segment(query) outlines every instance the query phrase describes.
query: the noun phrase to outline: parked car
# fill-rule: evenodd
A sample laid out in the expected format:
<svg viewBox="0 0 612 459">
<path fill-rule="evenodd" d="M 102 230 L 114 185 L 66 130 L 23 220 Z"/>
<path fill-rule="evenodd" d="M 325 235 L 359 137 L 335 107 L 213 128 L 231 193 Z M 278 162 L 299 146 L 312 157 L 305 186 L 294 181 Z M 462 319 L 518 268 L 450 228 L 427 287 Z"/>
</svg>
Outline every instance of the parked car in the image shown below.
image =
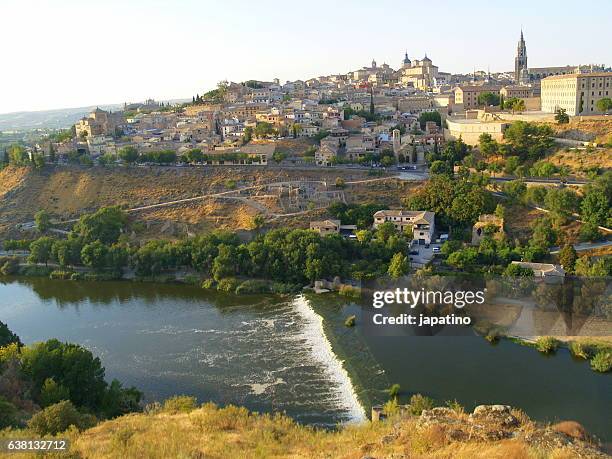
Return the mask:
<svg viewBox="0 0 612 459">
<path fill-rule="evenodd" d="M 425 246 L 426 249 L 430 248 L 430 244 L 428 243 L 426 243 Z"/>
<path fill-rule="evenodd" d="M 417 250 L 413 250 L 408 253 L 411 255 L 418 255 L 419 253 L 419 251 Z"/>
<path fill-rule="evenodd" d="M 433 250 L 432 248 L 433 253 L 440 253 L 440 247 L 433 247 Z"/>
</svg>

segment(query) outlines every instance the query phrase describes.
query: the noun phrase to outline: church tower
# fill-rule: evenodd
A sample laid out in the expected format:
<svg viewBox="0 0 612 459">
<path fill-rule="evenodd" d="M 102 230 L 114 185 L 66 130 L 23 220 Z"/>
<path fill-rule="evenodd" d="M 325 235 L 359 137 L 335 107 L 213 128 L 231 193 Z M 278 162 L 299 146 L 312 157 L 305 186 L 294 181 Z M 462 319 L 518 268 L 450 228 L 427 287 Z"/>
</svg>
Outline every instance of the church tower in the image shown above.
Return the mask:
<svg viewBox="0 0 612 459">
<path fill-rule="evenodd" d="M 521 34 L 520 39 L 517 46 L 517 53 L 515 59 L 515 83 L 518 85 L 521 80 L 521 73 L 523 70 L 523 78 L 528 73 L 527 60 L 527 55 L 526 46 L 522 31 L 521 29 Z"/>
</svg>

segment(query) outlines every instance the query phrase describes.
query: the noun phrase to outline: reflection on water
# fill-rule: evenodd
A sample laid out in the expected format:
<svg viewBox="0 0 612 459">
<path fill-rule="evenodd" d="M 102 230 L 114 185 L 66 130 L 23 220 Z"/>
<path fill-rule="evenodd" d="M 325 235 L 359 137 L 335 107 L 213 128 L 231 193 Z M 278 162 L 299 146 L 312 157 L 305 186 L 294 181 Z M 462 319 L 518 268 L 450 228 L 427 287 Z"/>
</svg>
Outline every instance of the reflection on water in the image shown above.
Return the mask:
<svg viewBox="0 0 612 459">
<path fill-rule="evenodd" d="M 211 400 L 221 404 L 235 403 L 257 411 L 285 411 L 300 422 L 330 425 L 343 421 L 363 419 L 365 414 L 352 392 L 350 380 L 329 348 L 319 318 L 302 298 L 283 300 L 268 296 L 240 297 L 210 293 L 189 286 L 143 284 L 124 282 L 84 282 L 21 279 L 0 285 L 0 318 L 27 343 L 54 337 L 84 345 L 101 358 L 107 370 L 107 376 L 141 388 L 149 401 L 177 394 L 196 395 L 200 401 Z"/>
<path fill-rule="evenodd" d="M 27 343 L 54 337 L 83 344 L 101 357 L 109 376 L 144 389 L 148 401 L 176 394 L 196 395 L 199 400 L 241 404 L 258 411 L 283 410 L 301 422 L 323 424 L 362 418 L 364 413 L 356 400 L 355 393 L 368 411 L 371 404 L 386 400 L 385 390 L 393 383 L 401 384 L 404 399 L 415 393 L 425 394 L 441 402 L 455 399 L 469 409 L 483 403 L 501 403 L 520 407 L 535 419 L 543 421 L 576 419 L 598 436 L 609 441 L 612 437 L 609 409 L 612 405 L 612 375 L 592 372 L 587 362 L 575 360 L 564 349 L 549 358 L 530 348 L 503 341 L 494 347 L 468 330 L 461 336 L 374 336 L 363 333 L 363 320 L 360 307 L 333 296 L 309 296 L 309 303 L 301 299 L 284 300 L 268 296 L 243 297 L 219 294 L 188 286 L 110 282 L 51 281 L 46 279 L 13 279 L 0 285 L 0 318 Z M 357 327 L 344 327 L 344 318 L 353 314 L 357 315 Z M 335 358 L 322 332 L 323 325 L 339 360 Z"/>
</svg>

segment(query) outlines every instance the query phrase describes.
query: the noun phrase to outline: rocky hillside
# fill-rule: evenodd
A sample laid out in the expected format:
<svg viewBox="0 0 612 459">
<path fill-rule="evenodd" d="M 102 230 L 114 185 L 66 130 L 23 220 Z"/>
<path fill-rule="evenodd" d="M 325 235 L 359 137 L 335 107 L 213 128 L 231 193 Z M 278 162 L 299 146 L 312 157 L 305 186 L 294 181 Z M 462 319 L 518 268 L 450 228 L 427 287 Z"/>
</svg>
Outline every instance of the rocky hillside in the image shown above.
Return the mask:
<svg viewBox="0 0 612 459">
<path fill-rule="evenodd" d="M 0 171 L 0 238 L 8 237 L 21 238 L 29 236 L 16 231 L 16 224 L 32 221 L 37 210 L 44 209 L 57 219 L 71 219 L 104 206 L 119 205 L 125 208 L 143 206 L 227 191 L 239 188 L 290 180 L 326 181 L 328 190 L 335 190 L 335 178 L 341 174 L 346 181 L 372 179 L 363 171 L 340 172 L 328 170 L 239 167 L 194 168 L 190 167 L 159 168 L 139 167 L 88 168 L 76 166 L 48 167 L 42 170 L 8 167 Z M 270 214 L 291 213 L 296 209 L 286 206 L 300 200 L 301 209 L 318 208 L 326 204 L 296 193 L 286 197 L 283 203 L 275 194 L 278 190 L 261 188 L 248 195 L 249 200 L 229 199 L 204 199 L 178 205 L 139 212 L 136 218 L 142 221 L 152 234 L 172 236 L 184 231 L 199 232 L 212 228 L 249 229 L 253 216 L 265 210 Z M 366 183 L 351 186 L 346 199 L 362 202 L 372 199 L 381 200 L 397 205 L 406 192 L 397 185 L 391 187 L 383 183 Z M 287 220 L 280 219 L 278 224 L 287 225 Z M 299 218 L 291 218 L 293 224 Z"/>
<path fill-rule="evenodd" d="M 292 458 L 488 458 L 552 458 L 557 459 L 610 457 L 601 450 L 596 441 L 577 423 L 569 421 L 550 426 L 538 426 L 522 412 L 503 405 L 479 406 L 470 415 L 457 408 L 435 408 L 423 411 L 420 416 L 397 414 L 384 421 L 344 427 L 335 432 L 316 430 L 298 425 L 283 415 L 258 415 L 237 407 L 218 408 L 212 404 L 206 404 L 202 408 L 180 412 L 165 411 L 128 415 L 102 424 L 81 433 L 73 431 L 70 435 L 72 457 L 87 458 Z M 19 436 L 20 432 L 12 432 L 3 436 Z"/>
</svg>

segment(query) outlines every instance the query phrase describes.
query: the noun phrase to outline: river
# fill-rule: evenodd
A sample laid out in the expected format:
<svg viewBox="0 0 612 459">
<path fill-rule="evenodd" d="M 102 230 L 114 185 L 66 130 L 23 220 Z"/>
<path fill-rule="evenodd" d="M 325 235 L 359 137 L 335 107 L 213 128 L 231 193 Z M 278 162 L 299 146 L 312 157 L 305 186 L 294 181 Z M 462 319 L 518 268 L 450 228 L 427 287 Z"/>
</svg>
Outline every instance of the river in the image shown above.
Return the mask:
<svg viewBox="0 0 612 459">
<path fill-rule="evenodd" d="M 28 278 L 5 278 L 0 285 L 0 317 L 26 344 L 51 338 L 82 344 L 102 359 L 108 379 L 117 378 L 126 385 L 134 385 L 144 391 L 147 403 L 180 393 L 196 396 L 200 402 L 211 401 L 221 404 L 239 404 L 259 412 L 284 411 L 299 422 L 326 426 L 364 420 L 372 404 L 385 400 L 384 390 L 392 383 L 401 384 L 404 401 L 413 393 L 422 393 L 440 401 L 455 399 L 469 409 L 484 403 L 501 403 L 520 407 L 535 419 L 543 421 L 574 419 L 584 424 L 590 431 L 607 440 L 612 438 L 609 430 L 612 401 L 612 377 L 591 371 L 587 362 L 574 360 L 564 349 L 549 358 L 532 349 L 503 340 L 495 347 L 475 335 L 456 337 L 375 337 L 364 334 L 359 324 L 360 308 L 332 296 L 282 298 L 270 296 L 239 296 L 220 294 L 189 286 L 118 282 L 78 282 Z M 344 327 L 344 318 L 351 314 L 358 315 L 358 327 Z"/>
</svg>

